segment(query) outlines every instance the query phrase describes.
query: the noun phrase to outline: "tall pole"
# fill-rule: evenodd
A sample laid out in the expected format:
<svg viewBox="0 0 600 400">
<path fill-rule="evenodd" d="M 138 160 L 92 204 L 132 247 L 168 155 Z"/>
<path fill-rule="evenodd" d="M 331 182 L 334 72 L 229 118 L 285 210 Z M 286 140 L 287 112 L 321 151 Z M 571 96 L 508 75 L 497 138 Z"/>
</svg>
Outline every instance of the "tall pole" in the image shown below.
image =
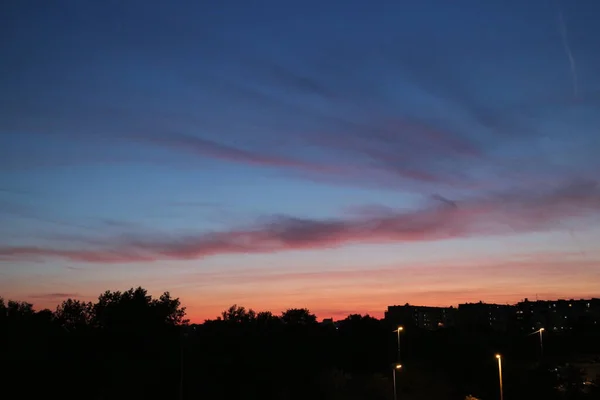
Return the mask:
<svg viewBox="0 0 600 400">
<path fill-rule="evenodd" d="M 396 375 L 396 371 L 401 369 L 403 365 L 399 364 L 395 364 L 392 369 L 393 375 L 393 396 L 394 394 L 393 400 L 397 400 L 397 390 Z"/>
<path fill-rule="evenodd" d="M 400 328 L 398 328 L 397 333 L 397 362 L 399 362 L 401 361 L 400 354 Z"/>
<path fill-rule="evenodd" d="M 400 333 L 403 329 L 403 327 L 399 327 L 396 329 L 397 335 L 397 362 L 399 363 L 401 362 L 400 349 Z"/>
<path fill-rule="evenodd" d="M 499 380 L 500 396 L 500 400 L 503 400 L 503 388 L 502 369 L 501 357 L 498 353 L 496 356 L 496 357 L 498 361 Z"/>
<path fill-rule="evenodd" d="M 539 333 L 540 344 L 541 354 L 541 355 L 542 360 L 544 356 L 543 339 L 543 334 L 544 328 L 540 328 Z"/>
<path fill-rule="evenodd" d="M 397 396 L 396 381 L 396 370 L 394 367 L 393 372 L 393 400 L 397 400 Z"/>
</svg>

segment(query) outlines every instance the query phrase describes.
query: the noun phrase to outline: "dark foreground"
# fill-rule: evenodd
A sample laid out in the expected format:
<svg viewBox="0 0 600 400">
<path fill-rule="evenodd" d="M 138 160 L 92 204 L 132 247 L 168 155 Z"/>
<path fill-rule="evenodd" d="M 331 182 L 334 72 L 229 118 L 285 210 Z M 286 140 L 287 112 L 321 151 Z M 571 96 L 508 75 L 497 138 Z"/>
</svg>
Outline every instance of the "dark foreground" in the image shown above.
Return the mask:
<svg viewBox="0 0 600 400">
<path fill-rule="evenodd" d="M 306 399 L 391 400 L 393 396 L 392 365 L 397 362 L 395 327 L 368 316 L 350 316 L 336 326 L 316 323 L 316 318 L 304 309 L 289 310 L 280 316 L 232 307 L 219 319 L 195 326 L 185 325 L 185 313 L 178 300 L 167 295 L 152 300 L 141 288 L 123 293 L 107 292 L 94 304 L 67 301 L 54 312 L 47 310 L 36 312 L 26 303 L 0 302 L 0 332 L 3 375 L 0 398 L 40 399 L 45 398 L 80 399 Z M 496 353 L 502 353 L 504 399 L 600 399 L 596 378 L 576 360 L 586 359 L 591 366 L 600 349 L 600 335 L 597 329 L 569 329 L 561 334 L 549 332 L 545 338 L 543 357 L 536 338 L 528 335 L 446 329 L 435 331 L 406 330 L 402 337 L 401 368 L 397 375 L 398 399 L 464 400 L 469 394 L 483 400 L 499 399 L 499 380 Z"/>
</svg>

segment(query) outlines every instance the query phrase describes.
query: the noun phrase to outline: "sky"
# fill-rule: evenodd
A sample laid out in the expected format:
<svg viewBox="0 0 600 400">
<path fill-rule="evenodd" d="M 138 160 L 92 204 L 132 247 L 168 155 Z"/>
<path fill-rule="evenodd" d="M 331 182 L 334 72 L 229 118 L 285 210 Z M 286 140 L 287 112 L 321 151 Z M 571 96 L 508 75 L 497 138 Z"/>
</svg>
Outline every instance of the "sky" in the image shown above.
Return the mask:
<svg viewBox="0 0 600 400">
<path fill-rule="evenodd" d="M 21 1 L 0 3 L 0 271 L 0 296 L 52 309 L 68 297 L 93 301 L 101 292 L 141 286 L 156 296 L 165 291 L 181 299 L 194 323 L 214 317 L 233 304 L 277 313 L 290 307 L 307 307 L 320 318 L 341 318 L 355 312 L 381 317 L 388 304 L 447 306 L 476 301 L 507 303 L 528 299 L 600 297 L 600 105 L 600 4 L 596 1 L 326 1 L 86 1 Z"/>
</svg>

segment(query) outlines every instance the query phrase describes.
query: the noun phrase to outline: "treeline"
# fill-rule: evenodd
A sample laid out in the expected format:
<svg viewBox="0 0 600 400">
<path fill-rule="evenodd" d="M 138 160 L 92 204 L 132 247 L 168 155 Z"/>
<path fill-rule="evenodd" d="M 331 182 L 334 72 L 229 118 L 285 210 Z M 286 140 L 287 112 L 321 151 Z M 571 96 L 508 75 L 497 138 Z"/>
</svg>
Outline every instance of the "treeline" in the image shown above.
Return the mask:
<svg viewBox="0 0 600 400">
<path fill-rule="evenodd" d="M 392 367 L 397 361 L 397 336 L 392 332 L 396 327 L 370 316 L 352 315 L 335 325 L 318 323 L 314 314 L 304 308 L 290 309 L 279 315 L 232 306 L 218 318 L 199 325 L 190 325 L 185 318 L 185 307 L 168 293 L 153 299 L 142 287 L 122 292 L 104 292 L 94 303 L 68 299 L 54 310 L 35 311 L 29 303 L 0 300 L 0 333 L 2 341 L 3 381 L 0 398 L 171 399 L 349 399 L 391 400 L 393 395 Z M 447 329 L 434 332 L 407 330 L 402 333 L 400 358 L 403 368 L 397 374 L 398 399 L 464 399 L 469 393 L 482 400 L 498 398 L 498 374 L 494 353 L 503 353 L 505 397 L 513 399 L 592 398 L 578 390 L 556 391 L 555 387 L 561 384 L 547 367 L 568 353 L 570 344 L 582 343 L 582 338 L 549 336 L 544 357 L 547 363 L 541 363 L 534 337 L 509 337 L 493 333 L 460 332 Z M 574 372 L 572 382 L 580 382 L 581 376 Z"/>
</svg>

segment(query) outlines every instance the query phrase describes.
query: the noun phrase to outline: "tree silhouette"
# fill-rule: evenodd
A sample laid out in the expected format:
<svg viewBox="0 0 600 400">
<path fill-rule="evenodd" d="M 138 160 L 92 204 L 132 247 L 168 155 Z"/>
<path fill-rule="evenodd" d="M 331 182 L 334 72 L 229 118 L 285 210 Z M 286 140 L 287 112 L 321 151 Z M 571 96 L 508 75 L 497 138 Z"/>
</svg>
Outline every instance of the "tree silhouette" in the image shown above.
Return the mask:
<svg viewBox="0 0 600 400">
<path fill-rule="evenodd" d="M 5 303 L 4 298 L 0 297 L 0 328 L 2 328 L 6 326 L 8 316 L 7 307 Z"/>
<path fill-rule="evenodd" d="M 92 323 L 101 328 L 118 330 L 147 329 L 168 325 L 173 326 L 188 323 L 185 319 L 185 308 L 181 306 L 179 299 L 173 299 L 167 291 L 157 299 L 152 299 L 145 289 L 139 287 L 123 292 L 117 291 L 113 292 L 107 291 L 98 297 L 98 301 L 92 307 Z"/>
<path fill-rule="evenodd" d="M 223 321 L 235 323 L 248 323 L 254 321 L 256 317 L 256 313 L 251 309 L 247 310 L 243 307 L 240 307 L 234 304 L 226 310 L 222 312 L 221 316 Z"/>
<path fill-rule="evenodd" d="M 186 308 L 181 306 L 180 298 L 172 298 L 169 292 L 165 292 L 157 299 L 152 300 L 152 305 L 157 315 L 159 320 L 171 326 L 181 325 L 185 325 L 189 323 L 189 319 L 185 319 L 186 312 Z"/>
<path fill-rule="evenodd" d="M 281 323 L 281 319 L 268 311 L 263 311 L 265 312 L 260 312 L 256 314 L 256 322 L 260 330 L 261 329 L 266 329 L 273 328 Z"/>
<path fill-rule="evenodd" d="M 91 324 L 93 319 L 93 304 L 90 302 L 83 302 L 78 300 L 74 300 L 69 298 L 58 305 L 54 313 L 55 320 L 62 326 L 68 330 L 79 329 L 85 328 Z"/>
<path fill-rule="evenodd" d="M 283 312 L 281 316 L 281 320 L 286 324 L 291 325 L 309 325 L 314 324 L 318 321 L 315 315 L 310 313 L 309 309 L 303 308 L 292 308 Z"/>
<path fill-rule="evenodd" d="M 29 303 L 17 301 L 9 300 L 6 308 L 7 318 L 15 320 L 23 320 L 32 317 L 34 314 L 33 305 Z"/>
<path fill-rule="evenodd" d="M 3 394 L 13 390 L 23 398 L 59 397 L 63 398 L 146 399 L 237 398 L 269 400 L 297 399 L 340 400 L 390 400 L 392 396 L 392 365 L 396 360 L 396 337 L 390 324 L 367 315 L 354 314 L 336 323 L 319 324 L 315 315 L 305 308 L 291 308 L 277 316 L 267 311 L 259 312 L 236 305 L 229 307 L 219 318 L 195 325 L 187 325 L 184 306 L 167 292 L 155 299 L 142 287 L 123 291 L 105 291 L 94 303 L 67 298 L 52 312 L 48 310 L 35 311 L 30 303 L 0 300 L 0 337 L 5 344 L 0 353 L 9 370 L 3 377 Z M 582 375 L 576 370 L 560 369 L 561 380 L 554 369 L 538 362 L 537 353 L 526 351 L 531 348 L 531 338 L 515 335 L 443 329 L 433 332 L 407 328 L 402 337 L 402 369 L 397 376 L 398 397 L 405 399 L 464 399 L 469 393 L 483 399 L 498 397 L 497 368 L 492 355 L 498 351 L 508 360 L 503 366 L 506 397 L 515 400 L 538 398 L 549 399 L 595 399 L 598 394 L 592 385 L 582 385 Z M 547 363 L 555 363 L 580 349 L 596 348 L 599 332 L 588 327 L 584 332 L 570 331 L 554 336 L 548 333 Z M 554 388 L 562 385 L 565 393 L 561 394 Z"/>
</svg>

